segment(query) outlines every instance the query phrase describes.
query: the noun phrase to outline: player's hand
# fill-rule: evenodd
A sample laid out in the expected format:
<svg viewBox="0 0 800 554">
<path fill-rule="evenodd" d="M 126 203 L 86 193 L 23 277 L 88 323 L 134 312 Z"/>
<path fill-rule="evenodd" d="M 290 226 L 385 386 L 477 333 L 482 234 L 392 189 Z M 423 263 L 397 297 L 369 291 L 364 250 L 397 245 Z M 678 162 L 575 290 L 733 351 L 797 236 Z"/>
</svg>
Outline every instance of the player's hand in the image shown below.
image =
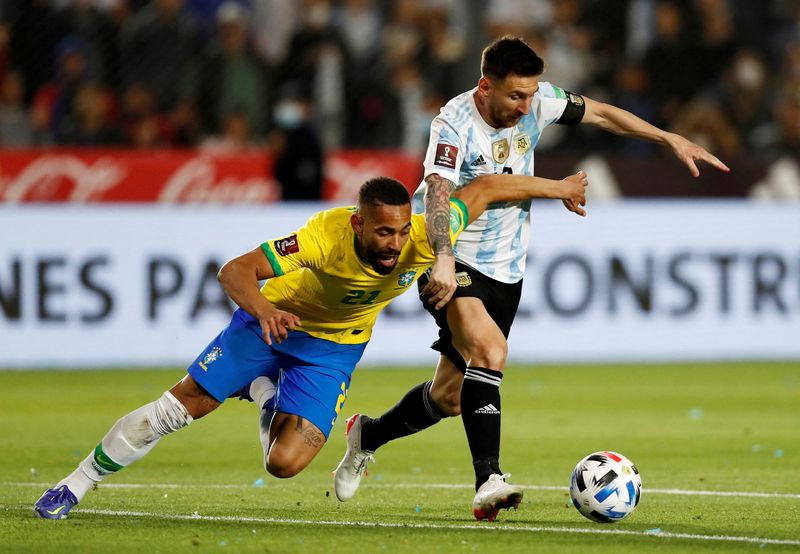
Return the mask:
<svg viewBox="0 0 800 554">
<path fill-rule="evenodd" d="M 455 259 L 453 255 L 449 254 L 438 254 L 430 271 L 429 281 L 421 291 L 423 295 L 427 297 L 427 302 L 434 305 L 437 310 L 445 306 L 452 297 L 457 287 L 455 275 Z"/>
<path fill-rule="evenodd" d="M 564 191 L 562 199 L 563 204 L 568 210 L 581 216 L 586 216 L 586 212 L 583 208 L 586 204 L 586 188 L 588 185 L 588 179 L 585 171 L 580 171 L 573 175 L 569 176 L 562 180 L 564 184 Z"/>
<path fill-rule="evenodd" d="M 300 318 L 294 314 L 273 308 L 258 317 L 262 330 L 263 336 L 267 344 L 271 346 L 273 338 L 278 344 L 288 337 L 289 330 L 293 330 L 302 323 Z"/>
<path fill-rule="evenodd" d="M 698 161 L 703 161 L 720 170 L 726 172 L 730 171 L 729 167 L 716 157 L 700 146 L 690 141 L 679 135 L 673 133 L 669 135 L 668 141 L 676 157 L 688 167 L 690 172 L 693 177 L 698 177 L 700 173 L 696 163 Z"/>
</svg>

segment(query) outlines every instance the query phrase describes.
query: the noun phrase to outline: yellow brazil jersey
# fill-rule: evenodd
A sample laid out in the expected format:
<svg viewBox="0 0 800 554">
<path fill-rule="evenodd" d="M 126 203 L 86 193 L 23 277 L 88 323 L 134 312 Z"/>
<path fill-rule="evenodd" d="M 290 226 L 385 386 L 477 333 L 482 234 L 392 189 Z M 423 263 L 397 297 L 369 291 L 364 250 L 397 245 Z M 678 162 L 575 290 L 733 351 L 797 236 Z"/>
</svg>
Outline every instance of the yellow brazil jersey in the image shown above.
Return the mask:
<svg viewBox="0 0 800 554">
<path fill-rule="evenodd" d="M 300 329 L 313 336 L 344 344 L 359 344 L 369 341 L 378 313 L 393 299 L 407 290 L 434 261 L 434 254 L 428 240 L 423 215 L 412 215 L 409 240 L 403 248 L 393 271 L 388 275 L 380 275 L 357 255 L 355 248 L 355 233 L 350 222 L 355 207 L 343 207 L 319 212 L 310 218 L 307 223 L 290 236 L 265 242 L 261 246 L 276 275 L 265 283 L 261 290 L 265 297 L 278 308 L 296 314 L 303 321 Z M 467 225 L 468 219 L 467 207 L 459 200 L 454 198 L 450 202 L 450 235 L 453 243 Z"/>
</svg>

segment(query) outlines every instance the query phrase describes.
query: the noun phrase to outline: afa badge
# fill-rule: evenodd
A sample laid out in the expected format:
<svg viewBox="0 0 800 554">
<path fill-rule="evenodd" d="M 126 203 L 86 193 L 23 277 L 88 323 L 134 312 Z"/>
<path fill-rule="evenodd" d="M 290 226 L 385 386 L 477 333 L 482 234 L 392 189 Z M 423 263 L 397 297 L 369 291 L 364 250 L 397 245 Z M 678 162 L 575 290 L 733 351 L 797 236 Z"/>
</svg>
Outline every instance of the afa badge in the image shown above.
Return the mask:
<svg viewBox="0 0 800 554">
<path fill-rule="evenodd" d="M 409 286 L 413 282 L 416 272 L 414 271 L 408 271 L 399 275 L 398 281 L 398 285 L 405 287 Z"/>
<path fill-rule="evenodd" d="M 203 361 L 197 364 L 205 371 L 209 370 L 207 366 L 214 362 L 222 357 L 222 349 L 218 347 L 215 347 L 207 353 L 203 359 Z"/>
<path fill-rule="evenodd" d="M 512 140 L 514 149 L 517 154 L 521 155 L 530 149 L 531 145 L 531 140 L 528 135 L 523 133 L 514 137 Z"/>
<path fill-rule="evenodd" d="M 498 163 L 504 163 L 507 159 L 509 155 L 509 146 L 508 139 L 504 138 L 503 139 L 496 141 L 492 145 L 492 152 L 494 161 Z"/>
</svg>

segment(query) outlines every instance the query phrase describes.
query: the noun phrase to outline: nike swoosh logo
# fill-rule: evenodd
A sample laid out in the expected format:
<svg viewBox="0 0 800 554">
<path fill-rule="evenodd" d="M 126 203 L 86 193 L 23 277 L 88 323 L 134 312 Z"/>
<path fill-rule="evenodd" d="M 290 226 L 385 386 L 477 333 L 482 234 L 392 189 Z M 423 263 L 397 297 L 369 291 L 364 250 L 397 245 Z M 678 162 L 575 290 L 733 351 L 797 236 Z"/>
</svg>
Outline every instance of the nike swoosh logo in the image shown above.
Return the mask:
<svg viewBox="0 0 800 554">
<path fill-rule="evenodd" d="M 60 506 L 57 509 L 53 510 L 47 510 L 46 512 L 51 515 L 56 515 L 60 513 L 66 506 L 64 505 Z"/>
</svg>

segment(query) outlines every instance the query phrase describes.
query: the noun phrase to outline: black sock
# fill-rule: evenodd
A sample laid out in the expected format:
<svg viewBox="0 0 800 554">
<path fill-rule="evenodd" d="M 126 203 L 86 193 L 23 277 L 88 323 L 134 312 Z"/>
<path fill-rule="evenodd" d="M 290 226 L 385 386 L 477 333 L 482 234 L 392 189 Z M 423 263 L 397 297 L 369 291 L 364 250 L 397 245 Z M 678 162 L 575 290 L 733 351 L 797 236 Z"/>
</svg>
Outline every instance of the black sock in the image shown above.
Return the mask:
<svg viewBox="0 0 800 554">
<path fill-rule="evenodd" d="M 492 474 L 500 473 L 499 460 L 501 425 L 501 408 L 499 387 L 502 379 L 502 372 L 478 367 L 467 367 L 461 394 L 461 406 L 462 418 L 472 456 L 476 479 L 476 491 Z"/>
<path fill-rule="evenodd" d="M 432 402 L 430 395 L 430 389 L 432 382 L 428 381 L 414 387 L 393 407 L 378 418 L 365 421 L 362 426 L 361 439 L 361 447 L 365 450 L 374 451 L 391 440 L 412 434 L 429 427 L 440 421 L 443 416 Z"/>
</svg>

